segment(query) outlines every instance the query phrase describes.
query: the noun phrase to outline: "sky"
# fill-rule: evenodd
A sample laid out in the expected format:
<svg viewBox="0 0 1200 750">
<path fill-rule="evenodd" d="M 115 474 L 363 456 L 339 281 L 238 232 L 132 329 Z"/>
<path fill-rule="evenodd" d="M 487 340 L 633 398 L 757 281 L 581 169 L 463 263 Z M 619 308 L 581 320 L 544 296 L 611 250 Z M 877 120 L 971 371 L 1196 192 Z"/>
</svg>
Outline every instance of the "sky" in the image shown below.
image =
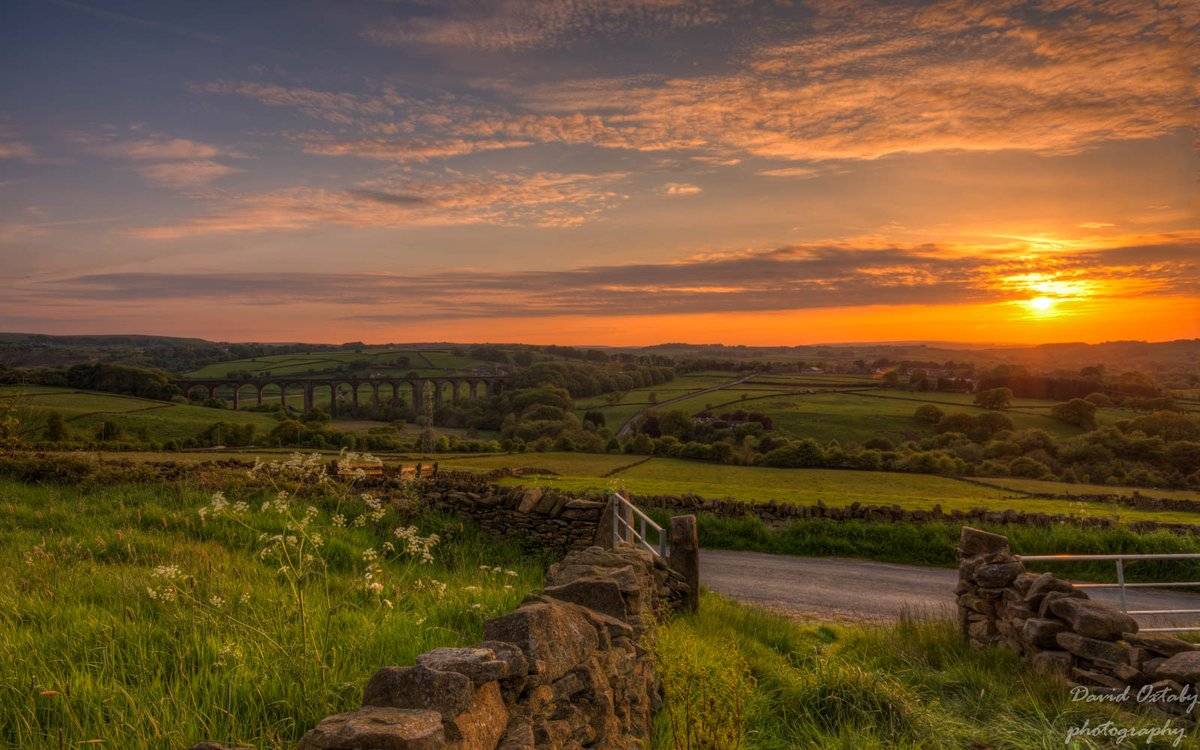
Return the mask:
<svg viewBox="0 0 1200 750">
<path fill-rule="evenodd" d="M 1200 338 L 1200 5 L 1190 0 L 944 0 L 877 3 L 846 0 L 315 0 L 282 3 L 62 0 L 5 0 L 0 12 L 0 330 L 51 333 L 140 333 L 241 341 L 477 341 L 617 345 L 675 342 L 782 345 L 860 341 L 1023 343 Z"/>
</svg>

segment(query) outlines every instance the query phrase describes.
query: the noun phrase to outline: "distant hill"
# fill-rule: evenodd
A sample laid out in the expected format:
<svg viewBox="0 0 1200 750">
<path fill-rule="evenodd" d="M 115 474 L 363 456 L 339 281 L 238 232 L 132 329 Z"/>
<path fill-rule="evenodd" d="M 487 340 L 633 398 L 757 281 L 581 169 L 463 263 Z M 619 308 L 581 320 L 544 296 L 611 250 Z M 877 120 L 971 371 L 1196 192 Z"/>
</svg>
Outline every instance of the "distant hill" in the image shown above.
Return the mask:
<svg viewBox="0 0 1200 750">
<path fill-rule="evenodd" d="M 1059 343 L 1034 346 L 990 345 L 974 346 L 941 342 L 852 343 L 792 346 L 755 346 L 712 344 L 667 343 L 643 347 L 526 347 L 510 343 L 501 346 L 544 350 L 550 354 L 581 355 L 589 348 L 606 352 L 654 355 L 678 359 L 705 359 L 747 362 L 801 362 L 836 367 L 861 362 L 869 364 L 880 361 L 928 363 L 932 365 L 955 363 L 983 368 L 1004 364 L 1022 365 L 1036 372 L 1071 371 L 1099 365 L 1113 372 L 1136 370 L 1180 384 L 1200 377 L 1200 339 L 1163 342 L 1117 341 L 1097 344 Z M 360 341 L 337 344 L 216 342 L 195 338 L 131 335 L 56 336 L 22 333 L 0 333 L 0 365 L 12 367 L 59 366 L 83 363 L 109 362 L 154 367 L 177 373 L 191 372 L 219 362 L 293 353 L 431 346 L 417 343 L 363 345 Z M 455 347 L 454 343 L 440 342 L 437 347 Z"/>
</svg>

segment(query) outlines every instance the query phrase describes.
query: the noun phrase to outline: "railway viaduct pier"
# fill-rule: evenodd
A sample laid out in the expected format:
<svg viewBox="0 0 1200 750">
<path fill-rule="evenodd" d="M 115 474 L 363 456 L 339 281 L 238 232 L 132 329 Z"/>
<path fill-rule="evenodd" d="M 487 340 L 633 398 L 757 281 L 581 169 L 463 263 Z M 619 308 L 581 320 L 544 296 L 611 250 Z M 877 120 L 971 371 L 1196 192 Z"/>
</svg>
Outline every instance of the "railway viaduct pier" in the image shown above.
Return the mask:
<svg viewBox="0 0 1200 750">
<path fill-rule="evenodd" d="M 289 395 L 302 394 L 304 410 L 309 411 L 314 408 L 318 390 L 328 389 L 330 396 L 330 415 L 337 416 L 339 391 L 348 385 L 349 400 L 356 408 L 359 404 L 360 390 L 364 385 L 370 389 L 370 401 L 378 407 L 382 398 L 400 399 L 408 391 L 410 396 L 408 400 L 414 417 L 424 413 L 427 401 L 431 400 L 434 410 L 448 400 L 453 403 L 464 399 L 484 397 L 500 393 L 509 379 L 509 375 L 445 375 L 445 376 L 298 378 L 293 379 L 276 377 L 251 378 L 178 378 L 173 381 L 187 397 L 197 390 L 203 390 L 209 399 L 217 399 L 220 392 L 232 392 L 232 406 L 236 411 L 240 406 L 243 393 L 248 390 L 258 406 L 263 404 L 265 390 L 273 386 L 277 389 L 283 404 Z"/>
</svg>

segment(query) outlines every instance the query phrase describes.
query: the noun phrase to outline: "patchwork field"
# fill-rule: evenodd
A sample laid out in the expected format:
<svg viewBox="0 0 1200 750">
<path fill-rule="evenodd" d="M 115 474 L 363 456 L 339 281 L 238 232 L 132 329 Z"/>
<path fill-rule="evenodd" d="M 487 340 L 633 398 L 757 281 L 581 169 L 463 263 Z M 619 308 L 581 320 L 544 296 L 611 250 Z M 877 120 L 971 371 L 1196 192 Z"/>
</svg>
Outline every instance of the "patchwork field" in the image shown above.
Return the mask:
<svg viewBox="0 0 1200 750">
<path fill-rule="evenodd" d="M 1108 495 L 1128 497 L 1139 495 L 1145 497 L 1200 501 L 1200 492 L 1192 490 L 1181 490 L 1110 485 L 1083 484 L 1011 477 L 998 477 L 994 478 L 980 478 L 976 480 L 994 486 L 1034 494 L 1052 494 L 1063 497 Z"/>
<path fill-rule="evenodd" d="M 492 364 L 465 356 L 457 355 L 448 350 L 430 349 L 389 348 L 376 350 L 323 352 L 277 355 L 236 360 L 212 364 L 189 373 L 188 376 L 197 378 L 224 377 L 233 372 L 249 372 L 257 376 L 269 373 L 273 375 L 311 375 L 316 376 L 350 366 L 358 370 L 368 370 L 373 374 L 398 376 L 413 372 L 425 375 L 455 371 L 461 371 Z"/>
<path fill-rule="evenodd" d="M 62 414 L 68 430 L 80 433 L 79 437 L 91 436 L 106 421 L 116 424 L 122 431 L 160 441 L 193 437 L 216 421 L 239 425 L 252 424 L 262 433 L 268 432 L 278 423 L 270 414 L 243 411 L 219 410 L 198 406 L 165 402 L 120 395 L 78 391 L 64 388 L 37 387 L 33 389 L 7 386 L 0 388 L 0 401 L 7 400 L 36 431 L 52 410 Z"/>
<path fill-rule="evenodd" d="M 504 483 L 552 487 L 569 491 L 602 491 L 620 488 L 636 496 L 694 494 L 708 498 L 726 498 L 750 502 L 776 501 L 810 505 L 820 501 L 830 506 L 846 506 L 853 503 L 895 505 L 908 509 L 930 509 L 938 504 L 945 510 L 979 508 L 1108 517 L 1123 521 L 1152 520 L 1175 523 L 1200 523 L 1200 513 L 1131 509 L 1105 502 L 1082 502 L 1072 498 L 1028 498 L 1003 487 L 990 487 L 941 476 L 888 472 L 867 472 L 827 469 L 792 469 L 732 466 L 656 457 L 645 461 L 627 456 L 590 456 L 566 453 L 544 453 L 466 457 L 443 463 L 448 468 L 488 470 L 504 466 L 541 468 L 556 472 L 557 476 L 534 475 L 505 479 Z"/>
</svg>

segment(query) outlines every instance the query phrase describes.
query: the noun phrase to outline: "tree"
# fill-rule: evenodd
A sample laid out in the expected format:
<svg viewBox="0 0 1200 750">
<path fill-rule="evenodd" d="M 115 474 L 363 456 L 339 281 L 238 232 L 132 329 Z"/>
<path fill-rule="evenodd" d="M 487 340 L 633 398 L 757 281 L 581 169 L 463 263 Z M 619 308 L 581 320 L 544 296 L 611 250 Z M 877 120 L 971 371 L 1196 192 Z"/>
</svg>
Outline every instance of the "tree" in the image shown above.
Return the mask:
<svg viewBox="0 0 1200 750">
<path fill-rule="evenodd" d="M 938 407 L 932 404 L 924 404 L 916 408 L 913 417 L 919 421 L 935 424 L 939 422 L 944 416 L 944 412 Z"/>
<path fill-rule="evenodd" d="M 1081 398 L 1074 398 L 1069 401 L 1057 404 L 1052 408 L 1050 413 L 1051 417 L 1059 421 L 1089 430 L 1094 429 L 1096 425 L 1095 419 L 1096 407 L 1093 403 Z"/>
<path fill-rule="evenodd" d="M 48 416 L 45 428 L 44 436 L 47 441 L 56 442 L 62 442 L 66 440 L 68 435 L 67 429 L 61 413 L 57 411 L 51 411 Z"/>
<path fill-rule="evenodd" d="M 1003 410 L 1009 408 L 1013 395 L 1012 391 L 1006 387 L 999 387 L 985 390 L 977 393 L 974 400 L 975 404 L 987 409 L 998 410 Z"/>
<path fill-rule="evenodd" d="M 671 410 L 658 415 L 658 427 L 660 435 L 670 435 L 685 440 L 691 432 L 692 421 L 689 415 L 681 410 Z"/>
</svg>

